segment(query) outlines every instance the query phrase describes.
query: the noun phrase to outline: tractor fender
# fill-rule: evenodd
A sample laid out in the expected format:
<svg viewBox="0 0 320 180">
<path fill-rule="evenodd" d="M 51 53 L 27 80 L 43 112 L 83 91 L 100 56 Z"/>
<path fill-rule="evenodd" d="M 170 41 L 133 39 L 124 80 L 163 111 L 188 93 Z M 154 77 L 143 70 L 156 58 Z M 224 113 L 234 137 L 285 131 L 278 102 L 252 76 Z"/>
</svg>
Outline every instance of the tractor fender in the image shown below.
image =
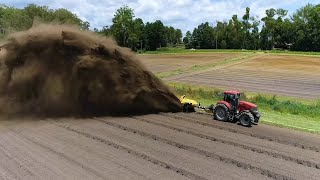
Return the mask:
<svg viewBox="0 0 320 180">
<path fill-rule="evenodd" d="M 219 104 L 223 104 L 230 110 L 231 110 L 231 106 L 228 102 L 224 101 L 220 101 L 216 103 Z"/>
</svg>

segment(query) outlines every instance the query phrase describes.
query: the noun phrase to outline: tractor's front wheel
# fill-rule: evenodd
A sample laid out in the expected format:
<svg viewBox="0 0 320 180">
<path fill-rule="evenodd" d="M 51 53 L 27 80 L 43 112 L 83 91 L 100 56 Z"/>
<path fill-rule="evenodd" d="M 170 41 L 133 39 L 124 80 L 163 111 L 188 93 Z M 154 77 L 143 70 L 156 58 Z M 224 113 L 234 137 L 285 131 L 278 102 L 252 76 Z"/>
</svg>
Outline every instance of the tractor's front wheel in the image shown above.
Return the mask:
<svg viewBox="0 0 320 180">
<path fill-rule="evenodd" d="M 252 113 L 245 111 L 243 113 L 242 111 L 239 117 L 240 124 L 247 127 L 251 127 L 251 126 L 254 121 L 254 115 L 253 117 Z"/>
<path fill-rule="evenodd" d="M 213 111 L 214 120 L 215 119 L 221 121 L 229 121 L 230 114 L 229 110 L 226 105 L 222 104 L 217 104 L 219 105 L 216 105 Z"/>
</svg>

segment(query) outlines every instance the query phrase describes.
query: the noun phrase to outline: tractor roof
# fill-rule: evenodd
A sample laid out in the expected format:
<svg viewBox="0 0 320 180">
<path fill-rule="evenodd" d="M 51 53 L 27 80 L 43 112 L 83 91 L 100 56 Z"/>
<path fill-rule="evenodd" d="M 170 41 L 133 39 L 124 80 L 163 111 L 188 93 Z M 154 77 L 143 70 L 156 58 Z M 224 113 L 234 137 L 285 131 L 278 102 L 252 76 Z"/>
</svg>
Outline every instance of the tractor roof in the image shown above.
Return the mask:
<svg viewBox="0 0 320 180">
<path fill-rule="evenodd" d="M 223 93 L 228 94 L 233 94 L 236 95 L 241 93 L 238 91 L 228 90 L 230 91 L 226 91 Z"/>
</svg>

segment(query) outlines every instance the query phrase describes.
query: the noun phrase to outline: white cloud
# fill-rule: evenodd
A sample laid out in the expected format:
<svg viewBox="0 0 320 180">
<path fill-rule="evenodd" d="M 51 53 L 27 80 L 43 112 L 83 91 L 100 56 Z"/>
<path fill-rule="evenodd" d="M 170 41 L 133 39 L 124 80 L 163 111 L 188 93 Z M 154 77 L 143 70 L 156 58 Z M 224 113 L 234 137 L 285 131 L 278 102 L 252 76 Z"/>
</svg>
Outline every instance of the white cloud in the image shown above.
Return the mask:
<svg viewBox="0 0 320 180">
<path fill-rule="evenodd" d="M 49 0 L 45 1 L 37 0 L 18 0 L 14 1 L 10 0 L 1 0 L 4 4 L 21 8 L 30 3 L 34 3 L 40 5 L 46 5 L 52 8 L 65 8 L 77 14 L 81 19 L 89 21 L 91 25 L 91 28 L 101 28 L 106 25 L 111 25 L 113 16 L 117 9 L 126 4 L 135 10 L 135 15 L 146 22 L 154 21 L 158 19 L 162 21 L 165 25 L 172 26 L 179 28 L 184 32 L 188 30 L 192 30 L 200 24 L 207 21 L 211 24 L 216 22 L 216 20 L 229 20 L 233 14 L 237 14 L 240 19 L 244 13 L 247 6 L 251 8 L 251 14 L 256 16 L 263 17 L 266 9 L 273 8 L 281 8 L 289 10 L 289 15 L 297 9 L 309 3 L 316 4 L 316 0 L 264 0 Z"/>
</svg>

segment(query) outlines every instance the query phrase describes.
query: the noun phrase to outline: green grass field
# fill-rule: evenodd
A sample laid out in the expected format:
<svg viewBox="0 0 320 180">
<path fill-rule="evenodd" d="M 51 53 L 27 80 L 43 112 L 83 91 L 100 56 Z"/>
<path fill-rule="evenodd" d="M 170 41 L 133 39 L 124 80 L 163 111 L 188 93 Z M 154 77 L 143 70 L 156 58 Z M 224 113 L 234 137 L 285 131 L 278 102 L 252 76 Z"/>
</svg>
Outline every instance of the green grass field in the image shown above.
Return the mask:
<svg viewBox="0 0 320 180">
<path fill-rule="evenodd" d="M 262 116 L 260 124 L 261 123 L 302 131 L 320 134 L 320 100 L 308 100 L 288 97 L 278 96 L 272 96 L 264 94 L 250 93 L 244 93 L 241 99 L 257 104 L 260 112 Z M 178 96 L 185 95 L 189 98 L 194 99 L 199 102 L 200 102 L 202 106 L 207 106 L 215 103 L 223 97 L 217 95 L 224 91 L 221 89 L 213 89 L 208 87 L 202 86 L 193 86 L 185 84 L 166 82 Z"/>
</svg>

